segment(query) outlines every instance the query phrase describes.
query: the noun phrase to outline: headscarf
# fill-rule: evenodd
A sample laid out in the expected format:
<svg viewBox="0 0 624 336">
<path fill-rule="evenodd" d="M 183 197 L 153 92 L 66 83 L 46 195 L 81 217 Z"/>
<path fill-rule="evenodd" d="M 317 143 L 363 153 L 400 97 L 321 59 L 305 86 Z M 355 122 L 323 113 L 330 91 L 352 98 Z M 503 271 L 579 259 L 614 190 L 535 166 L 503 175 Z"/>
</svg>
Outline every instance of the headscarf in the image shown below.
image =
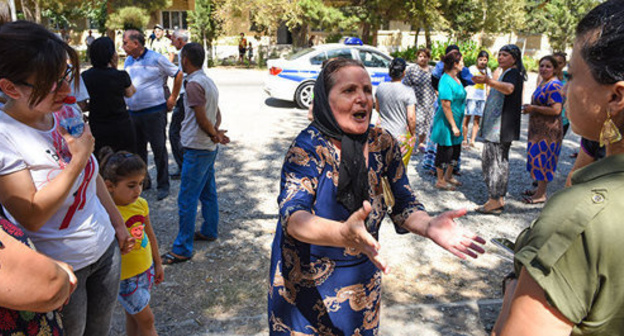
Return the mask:
<svg viewBox="0 0 624 336">
<path fill-rule="evenodd" d="M 368 137 L 368 130 L 363 134 L 348 134 L 343 131 L 338 124 L 330 107 L 328 97 L 329 93 L 324 80 L 325 67 L 320 73 L 315 83 L 314 90 L 313 111 L 314 121 L 311 123 L 324 135 L 337 140 L 341 142 L 341 153 L 337 194 L 336 199 L 341 204 L 352 214 L 362 207 L 362 203 L 369 198 L 368 191 L 368 176 L 365 158 L 364 159 L 363 149 Z"/>
<path fill-rule="evenodd" d="M 527 80 L 526 70 L 523 64 L 522 59 L 521 51 L 520 50 L 516 45 L 512 44 L 510 44 L 503 46 L 499 51 L 503 51 L 508 53 L 512 55 L 512 56 L 515 60 L 515 65 L 518 70 L 525 81 Z"/>
</svg>

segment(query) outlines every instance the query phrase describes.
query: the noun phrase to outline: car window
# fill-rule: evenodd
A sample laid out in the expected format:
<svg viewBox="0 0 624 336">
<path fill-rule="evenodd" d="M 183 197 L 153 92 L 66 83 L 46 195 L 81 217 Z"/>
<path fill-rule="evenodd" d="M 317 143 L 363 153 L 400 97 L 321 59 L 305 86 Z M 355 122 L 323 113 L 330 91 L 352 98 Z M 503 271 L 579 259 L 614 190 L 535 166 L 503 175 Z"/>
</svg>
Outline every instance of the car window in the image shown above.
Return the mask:
<svg viewBox="0 0 624 336">
<path fill-rule="evenodd" d="M 345 48 L 341 49 L 327 50 L 327 58 L 329 59 L 339 57 L 350 59 L 353 59 L 351 49 Z"/>
<path fill-rule="evenodd" d="M 298 58 L 309 53 L 313 52 L 316 49 L 311 48 L 308 48 L 301 50 L 285 58 L 288 60 L 293 60 Z"/>
<path fill-rule="evenodd" d="M 327 60 L 328 59 L 326 53 L 324 52 L 322 52 L 317 55 L 311 58 L 310 59 L 310 63 L 314 65 L 321 65 L 323 61 Z"/>
<path fill-rule="evenodd" d="M 359 49 L 360 59 L 365 67 L 369 67 L 388 68 L 390 63 L 388 59 L 381 54 L 372 51 Z"/>
</svg>

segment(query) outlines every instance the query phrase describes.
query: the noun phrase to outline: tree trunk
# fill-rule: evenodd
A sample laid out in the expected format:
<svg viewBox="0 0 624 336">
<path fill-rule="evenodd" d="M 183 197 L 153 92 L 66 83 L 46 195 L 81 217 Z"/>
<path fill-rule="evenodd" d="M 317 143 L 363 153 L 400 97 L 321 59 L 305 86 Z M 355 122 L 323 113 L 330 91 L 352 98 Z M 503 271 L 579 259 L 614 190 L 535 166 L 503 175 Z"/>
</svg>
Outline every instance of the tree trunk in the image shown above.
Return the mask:
<svg viewBox="0 0 624 336">
<path fill-rule="evenodd" d="M 423 13 L 423 15 L 421 17 L 423 28 L 425 33 L 426 47 L 426 48 L 431 49 L 432 44 L 431 39 L 431 28 L 428 22 L 427 17 L 425 13 Z"/>
<path fill-rule="evenodd" d="M 35 9 L 35 22 L 39 24 L 41 23 L 41 16 L 42 18 L 41 12 L 41 8 L 38 0 L 36 0 L 34 1 Z"/>
<path fill-rule="evenodd" d="M 416 27 L 415 32 L 414 45 L 417 49 L 418 48 L 419 36 L 420 26 Z"/>
<path fill-rule="evenodd" d="M 371 45 L 376 46 L 377 46 L 378 32 L 379 27 L 373 27 L 372 34 L 372 40 Z"/>
<path fill-rule="evenodd" d="M 362 28 L 362 40 L 365 44 L 369 44 L 370 32 L 370 23 L 364 22 Z"/>
<path fill-rule="evenodd" d="M 307 24 L 302 24 L 304 25 L 298 25 L 293 28 L 289 29 L 291 33 L 292 39 L 292 44 L 294 48 L 301 48 L 306 46 L 307 44 L 307 39 L 306 41 L 308 26 Z"/>
</svg>

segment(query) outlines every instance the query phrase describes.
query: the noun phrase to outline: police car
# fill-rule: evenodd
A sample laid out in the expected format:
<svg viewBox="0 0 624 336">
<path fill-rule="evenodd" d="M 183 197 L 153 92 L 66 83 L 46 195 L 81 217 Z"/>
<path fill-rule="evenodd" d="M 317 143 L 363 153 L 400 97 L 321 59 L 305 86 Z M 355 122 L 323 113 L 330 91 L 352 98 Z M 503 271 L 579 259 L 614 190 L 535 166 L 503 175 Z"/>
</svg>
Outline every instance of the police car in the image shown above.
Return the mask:
<svg viewBox="0 0 624 336">
<path fill-rule="evenodd" d="M 320 72 L 323 61 L 337 57 L 341 57 L 360 60 L 364 65 L 369 73 L 373 86 L 377 86 L 381 83 L 391 80 L 388 74 L 388 68 L 393 58 L 371 46 L 363 45 L 361 40 L 356 38 L 348 38 L 342 43 L 320 45 L 302 50 L 285 59 L 278 59 L 268 60 L 269 76 L 265 79 L 264 89 L 269 96 L 277 99 L 296 102 L 300 108 L 307 109 L 312 102 L 314 82 Z"/>
</svg>

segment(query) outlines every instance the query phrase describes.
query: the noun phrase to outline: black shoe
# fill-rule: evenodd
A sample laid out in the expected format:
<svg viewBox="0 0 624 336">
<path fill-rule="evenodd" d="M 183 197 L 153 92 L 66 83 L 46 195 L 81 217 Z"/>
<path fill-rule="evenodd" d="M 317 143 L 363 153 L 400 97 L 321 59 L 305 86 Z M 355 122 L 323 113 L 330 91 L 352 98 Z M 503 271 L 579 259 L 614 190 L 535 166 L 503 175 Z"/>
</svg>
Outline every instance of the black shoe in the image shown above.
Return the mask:
<svg viewBox="0 0 624 336">
<path fill-rule="evenodd" d="M 179 170 L 178 172 L 169 174 L 169 176 L 171 179 L 172 180 L 180 180 L 181 178 L 181 173 Z"/>
<path fill-rule="evenodd" d="M 169 196 L 169 190 L 158 190 L 157 195 L 157 200 L 162 200 Z"/>
</svg>

